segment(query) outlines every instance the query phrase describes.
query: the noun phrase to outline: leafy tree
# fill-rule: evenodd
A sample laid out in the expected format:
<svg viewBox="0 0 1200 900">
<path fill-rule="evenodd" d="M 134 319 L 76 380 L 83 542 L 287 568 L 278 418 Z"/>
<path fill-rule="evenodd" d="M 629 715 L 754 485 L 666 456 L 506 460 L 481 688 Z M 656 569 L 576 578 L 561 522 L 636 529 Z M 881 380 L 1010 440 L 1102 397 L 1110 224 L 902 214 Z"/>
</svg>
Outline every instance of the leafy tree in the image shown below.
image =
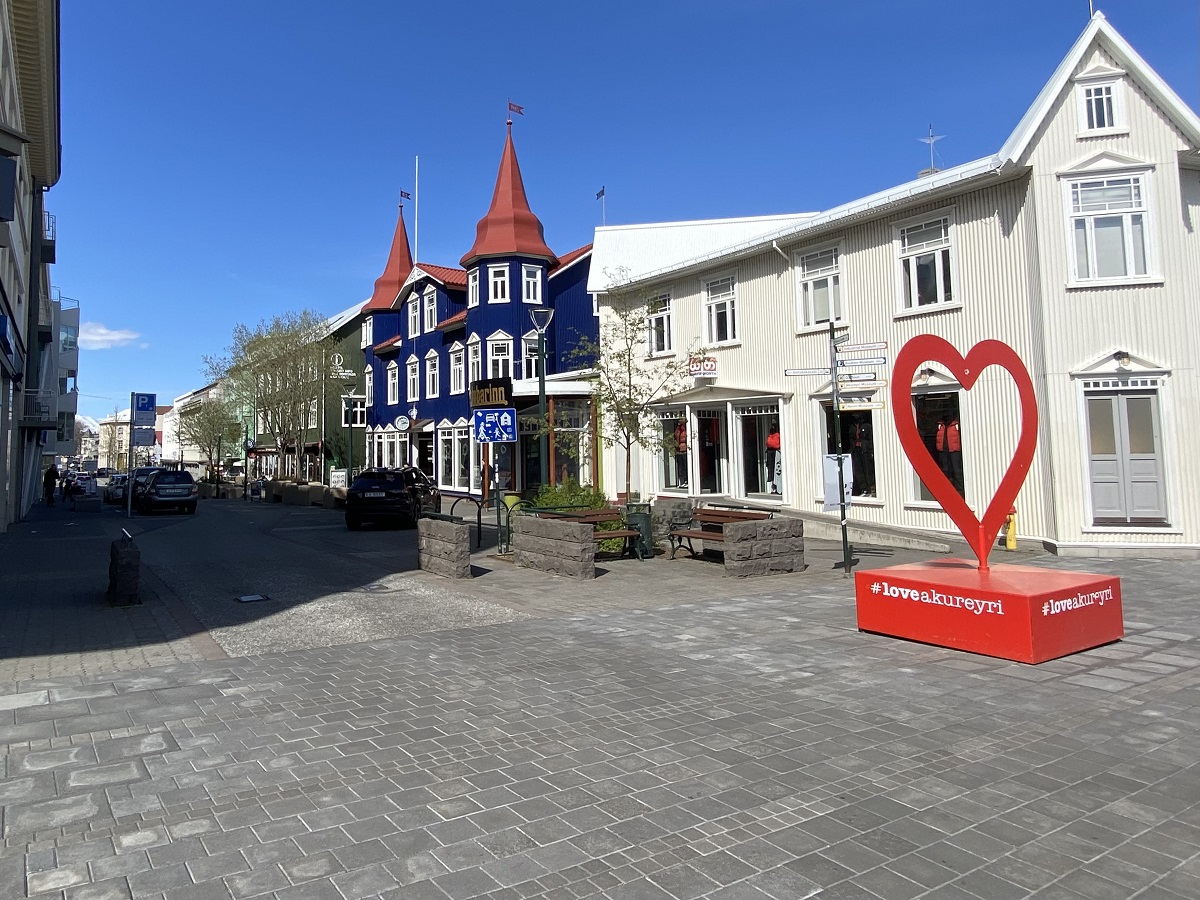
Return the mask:
<svg viewBox="0 0 1200 900">
<path fill-rule="evenodd" d="M 319 434 L 321 401 L 335 388 L 325 376 L 328 343 L 324 317 L 310 310 L 284 312 L 253 327 L 242 324 L 235 325 L 232 343 L 223 356 L 205 358 L 206 373 L 226 386 L 230 400 L 243 411 L 253 409 L 266 433 L 271 435 L 284 463 L 288 447 L 297 451 L 291 460 L 294 468 L 304 443 L 315 433 Z"/>
<path fill-rule="evenodd" d="M 599 408 L 601 436 L 606 446 L 620 446 L 625 452 L 625 496 L 630 498 L 632 453 L 634 446 L 653 451 L 664 447 L 663 430 L 655 405 L 688 387 L 689 360 L 693 353 L 692 348 L 667 357 L 648 358 L 648 302 L 653 296 L 628 285 L 628 269 L 620 268 L 616 272 L 604 271 L 610 280 L 609 290 L 600 297 L 599 339 L 581 338 L 571 354 L 582 365 L 590 365 L 595 371 L 592 394 Z"/>
<path fill-rule="evenodd" d="M 179 412 L 179 435 L 181 443 L 197 447 L 208 461 L 212 480 L 216 481 L 217 474 L 218 452 L 222 446 L 235 447 L 242 435 L 241 426 L 237 419 L 237 408 L 235 404 L 222 398 L 211 395 L 192 403 Z"/>
</svg>

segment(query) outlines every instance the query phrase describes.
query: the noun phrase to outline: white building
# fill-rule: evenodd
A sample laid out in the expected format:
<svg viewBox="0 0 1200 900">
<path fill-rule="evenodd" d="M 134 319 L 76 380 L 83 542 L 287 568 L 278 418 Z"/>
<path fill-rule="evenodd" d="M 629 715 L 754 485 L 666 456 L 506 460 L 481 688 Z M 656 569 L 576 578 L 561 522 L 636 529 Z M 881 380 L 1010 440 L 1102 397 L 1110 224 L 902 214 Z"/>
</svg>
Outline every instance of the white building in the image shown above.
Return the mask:
<svg viewBox="0 0 1200 900">
<path fill-rule="evenodd" d="M 66 361 L 74 351 L 72 333 L 69 345 L 63 342 L 63 327 L 78 327 L 78 306 L 57 301 L 50 288 L 49 265 L 55 261 L 55 220 L 44 211 L 45 193 L 58 181 L 61 166 L 59 82 L 59 3 L 55 0 L 0 0 L 0 531 L 23 517 L 42 494 L 42 475 L 56 454 L 71 443 L 76 394 L 62 384 L 69 370 L 73 389 L 75 366 Z M 60 451 L 60 432 L 67 435 Z"/>
<path fill-rule="evenodd" d="M 1065 554 L 1200 554 L 1200 470 L 1185 453 L 1200 433 L 1200 383 L 1196 367 L 1200 312 L 1200 120 L 1098 12 L 997 153 L 719 246 L 651 253 L 672 230 L 695 232 L 695 223 L 598 228 L 589 290 L 604 295 L 613 271 L 654 303 L 650 352 L 675 353 L 694 345 L 715 362 L 715 374 L 660 405 L 666 435 L 683 419 L 689 435 L 678 473 L 673 453 L 642 454 L 633 477 L 642 494 L 737 498 L 811 511 L 821 510 L 822 458 L 833 446 L 831 385 L 827 376 L 784 377 L 783 369 L 829 367 L 829 321 L 853 343 L 887 343 L 885 364 L 854 369 L 890 382 L 895 354 L 914 334 L 942 335 L 962 353 L 984 339 L 999 339 L 1016 349 L 1033 376 L 1041 420 L 1035 459 L 1017 503 L 1019 532 Z M 911 400 L 922 438 L 977 514 L 987 506 L 1010 460 L 1018 432 L 1017 393 L 1008 375 L 990 368 L 969 392 L 942 366 L 929 362 L 912 381 Z M 841 414 L 842 440 L 854 463 L 854 519 L 933 530 L 953 530 L 949 519 L 915 477 L 897 439 L 888 385 L 851 394 L 863 409 Z M 782 432 L 782 496 L 769 493 L 764 439 L 775 422 Z M 622 460 L 610 453 L 605 466 L 610 492 L 623 481 Z"/>
</svg>

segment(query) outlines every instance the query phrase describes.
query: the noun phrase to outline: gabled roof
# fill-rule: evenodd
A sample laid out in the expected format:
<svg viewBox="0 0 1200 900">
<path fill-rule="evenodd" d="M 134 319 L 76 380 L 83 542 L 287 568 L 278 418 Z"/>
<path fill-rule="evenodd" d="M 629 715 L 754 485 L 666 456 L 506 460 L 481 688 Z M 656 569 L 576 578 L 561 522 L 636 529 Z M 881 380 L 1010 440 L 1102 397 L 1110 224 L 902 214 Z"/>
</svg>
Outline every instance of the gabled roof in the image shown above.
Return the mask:
<svg viewBox="0 0 1200 900">
<path fill-rule="evenodd" d="M 448 287 L 456 287 L 465 288 L 467 283 L 467 274 L 465 270 L 426 263 L 416 263 L 404 285 L 406 287 L 423 277 L 428 277 Z"/>
<path fill-rule="evenodd" d="M 331 336 L 344 326 L 355 319 L 365 308 L 361 303 L 357 303 L 352 306 L 326 319 L 323 325 L 325 338 Z"/>
<path fill-rule="evenodd" d="M 545 243 L 542 224 L 529 207 L 514 147 L 510 121 L 491 203 L 487 213 L 477 224 L 477 233 L 473 246 L 459 261 L 464 268 L 470 268 L 481 256 L 518 255 L 545 258 L 553 267 L 557 262 L 555 255 Z"/>
<path fill-rule="evenodd" d="M 588 281 L 589 292 L 606 292 L 615 285 L 648 282 L 763 252 L 782 242 L 793 243 L 854 222 L 877 217 L 890 209 L 955 195 L 972 185 L 1014 177 L 1024 170 L 1026 154 L 1035 135 L 1092 45 L 1098 44 L 1124 67 L 1125 71 L 1169 116 L 1194 147 L 1200 148 L 1200 119 L 1125 41 L 1101 13 L 1097 12 L 998 153 L 893 187 L 816 214 L 802 214 L 797 221 L 687 255 L 671 251 L 671 242 L 685 243 L 694 226 L 747 220 L 721 220 L 597 228 L 593 266 Z M 650 250 L 656 239 L 664 246 Z M 611 266 L 622 267 L 615 273 Z"/>
<path fill-rule="evenodd" d="M 403 205 L 399 209 L 397 223 L 387 261 L 383 273 L 375 282 L 372 296 L 363 307 L 363 311 L 391 309 L 395 299 L 413 267 L 413 262 L 403 215 Z"/>
<path fill-rule="evenodd" d="M 1120 64 L 1159 107 L 1163 109 L 1194 146 L 1200 147 L 1200 119 L 1115 29 L 1101 12 L 1096 12 L 1083 32 L 1067 54 L 1000 150 L 998 155 L 1003 159 L 1018 162 L 1022 160 L 1033 138 L 1063 89 L 1067 87 L 1094 41 Z"/>
<path fill-rule="evenodd" d="M 591 292 L 607 291 L 614 283 L 640 280 L 660 270 L 675 268 L 689 260 L 703 257 L 745 240 L 798 225 L 817 214 L 811 213 L 793 214 L 600 227 L 596 229 L 593 261 L 610 259 L 618 262 L 621 271 L 604 271 L 595 264 L 590 272 L 587 289 Z"/>
<path fill-rule="evenodd" d="M 589 256 L 593 248 L 593 243 L 589 244 L 571 251 L 558 258 L 558 263 L 549 273 L 548 278 L 552 278 L 566 270 L 579 261 Z"/>
</svg>

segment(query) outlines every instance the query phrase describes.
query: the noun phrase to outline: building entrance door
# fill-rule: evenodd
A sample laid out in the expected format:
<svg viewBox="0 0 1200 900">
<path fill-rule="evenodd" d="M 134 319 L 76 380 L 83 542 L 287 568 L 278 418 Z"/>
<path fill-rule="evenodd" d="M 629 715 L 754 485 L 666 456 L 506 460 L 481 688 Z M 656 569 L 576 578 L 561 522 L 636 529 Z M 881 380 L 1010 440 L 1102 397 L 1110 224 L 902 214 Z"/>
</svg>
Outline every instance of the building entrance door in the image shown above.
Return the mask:
<svg viewBox="0 0 1200 900">
<path fill-rule="evenodd" d="M 697 458 L 700 493 L 722 493 L 726 491 L 724 471 L 728 456 L 727 435 L 727 416 L 724 411 L 710 410 L 698 410 L 696 414 L 697 426 Z"/>
<path fill-rule="evenodd" d="M 1157 394 L 1151 392 L 1088 395 L 1089 464 L 1094 525 L 1138 524 L 1143 525 L 1159 525 L 1167 523 Z"/>
<path fill-rule="evenodd" d="M 418 434 L 417 440 L 417 467 L 433 480 L 435 478 L 434 465 L 434 436 L 432 432 Z"/>
</svg>

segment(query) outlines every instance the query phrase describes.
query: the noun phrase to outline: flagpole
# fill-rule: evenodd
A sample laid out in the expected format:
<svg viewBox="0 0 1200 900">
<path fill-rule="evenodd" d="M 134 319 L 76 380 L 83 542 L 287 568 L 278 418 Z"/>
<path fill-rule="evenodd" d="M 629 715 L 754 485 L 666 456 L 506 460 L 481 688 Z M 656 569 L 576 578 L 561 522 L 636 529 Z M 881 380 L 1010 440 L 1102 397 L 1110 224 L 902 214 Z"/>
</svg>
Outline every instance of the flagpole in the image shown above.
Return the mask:
<svg viewBox="0 0 1200 900">
<path fill-rule="evenodd" d="M 606 193 L 602 193 L 601 199 L 602 209 L 602 228 L 606 223 Z"/>
<path fill-rule="evenodd" d="M 414 156 L 414 249 L 413 254 L 415 260 L 419 260 L 419 162 L 419 155 Z"/>
</svg>

